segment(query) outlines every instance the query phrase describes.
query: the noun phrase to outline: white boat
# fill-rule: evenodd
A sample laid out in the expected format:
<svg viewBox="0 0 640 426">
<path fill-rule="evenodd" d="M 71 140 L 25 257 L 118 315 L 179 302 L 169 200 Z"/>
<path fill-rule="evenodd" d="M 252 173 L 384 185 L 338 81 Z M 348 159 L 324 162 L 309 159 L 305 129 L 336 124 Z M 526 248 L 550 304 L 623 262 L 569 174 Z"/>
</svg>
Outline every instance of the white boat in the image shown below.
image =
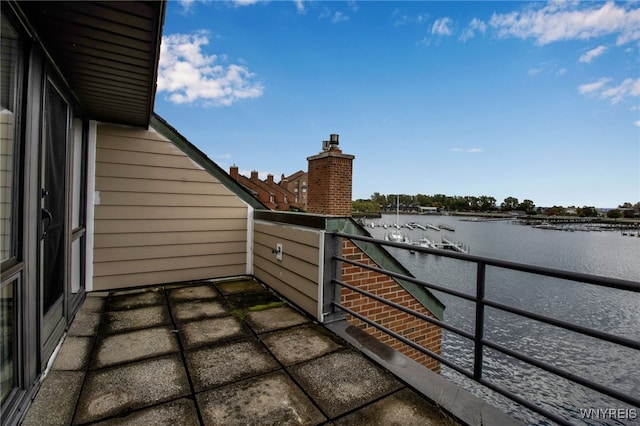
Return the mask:
<svg viewBox="0 0 640 426">
<path fill-rule="evenodd" d="M 543 229 L 557 229 L 559 228 L 555 225 L 551 224 L 547 222 L 543 222 L 539 224 L 534 226 L 534 228 Z"/>
</svg>

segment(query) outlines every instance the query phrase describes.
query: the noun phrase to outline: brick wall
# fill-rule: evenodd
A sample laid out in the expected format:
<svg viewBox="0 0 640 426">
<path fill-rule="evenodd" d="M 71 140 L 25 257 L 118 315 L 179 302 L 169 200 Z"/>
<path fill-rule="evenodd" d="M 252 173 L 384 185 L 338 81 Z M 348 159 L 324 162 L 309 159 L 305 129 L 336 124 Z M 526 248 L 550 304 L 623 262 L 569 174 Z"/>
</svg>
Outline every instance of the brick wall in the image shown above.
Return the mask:
<svg viewBox="0 0 640 426">
<path fill-rule="evenodd" d="M 308 189 L 307 212 L 343 216 L 350 216 L 352 208 L 352 165 L 354 156 L 343 154 L 341 150 L 335 148 L 308 158 Z"/>
<path fill-rule="evenodd" d="M 441 354 L 442 333 L 441 328 L 401 311 L 348 289 L 342 289 L 341 298 L 341 303 L 348 308 L 385 327 L 437 354 Z M 342 268 L 342 280 L 349 284 L 430 317 L 435 318 L 422 304 L 390 277 L 379 273 L 348 264 L 344 264 Z M 439 373 L 441 367 L 439 362 L 396 339 L 350 315 L 347 320 L 380 341 L 408 356 L 417 362 L 434 371 Z M 371 259 L 349 240 L 343 240 L 343 257 L 366 265 L 377 266 Z"/>
</svg>

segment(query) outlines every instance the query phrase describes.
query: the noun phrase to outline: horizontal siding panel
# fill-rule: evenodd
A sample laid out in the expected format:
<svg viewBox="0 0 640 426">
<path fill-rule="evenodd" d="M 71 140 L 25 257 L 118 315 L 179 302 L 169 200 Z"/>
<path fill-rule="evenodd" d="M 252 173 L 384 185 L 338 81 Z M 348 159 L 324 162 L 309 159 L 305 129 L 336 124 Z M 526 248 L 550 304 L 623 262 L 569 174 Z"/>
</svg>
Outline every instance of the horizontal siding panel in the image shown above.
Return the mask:
<svg viewBox="0 0 640 426">
<path fill-rule="evenodd" d="M 299 291 L 295 288 L 283 282 L 279 277 L 271 275 L 270 273 L 262 269 L 257 265 L 255 265 L 254 274 L 258 279 L 283 296 L 297 306 L 304 310 L 315 318 L 317 318 L 317 300 L 309 297 Z"/>
<path fill-rule="evenodd" d="M 180 150 L 172 144 L 165 141 L 154 139 L 145 139 L 141 138 L 137 139 L 133 139 L 122 136 L 114 135 L 103 135 L 100 140 L 100 148 L 124 151 L 144 152 L 171 155 L 175 155 L 185 157 L 186 155 Z"/>
<path fill-rule="evenodd" d="M 287 252 L 286 248 L 283 248 L 283 261 L 276 261 L 271 247 L 266 247 L 256 244 L 254 247 L 254 264 L 259 263 L 261 258 L 271 266 L 261 265 L 264 269 L 270 269 L 272 265 L 274 271 L 279 268 L 283 274 L 292 273 L 291 280 L 282 279 L 288 282 L 295 282 L 294 277 L 299 277 L 311 282 L 317 282 L 318 276 L 318 268 L 317 261 L 314 263 L 307 262 L 297 257 L 294 251 Z"/>
<path fill-rule="evenodd" d="M 239 254 L 246 255 L 246 242 L 224 242 L 222 243 L 210 243 L 179 245 L 170 245 L 150 247 L 141 246 L 124 248 L 120 247 L 110 248 L 103 248 L 94 250 L 94 262 L 104 262 L 123 261 L 140 259 L 167 258 L 210 255 L 233 254 Z"/>
<path fill-rule="evenodd" d="M 94 289 L 106 289 L 194 280 L 246 274 L 248 209 L 242 200 L 165 138 L 157 132 L 116 126 L 99 125 L 96 158 L 96 193 L 94 251 Z"/>
<path fill-rule="evenodd" d="M 98 162 L 96 165 L 96 176 L 101 177 L 118 177 L 182 181 L 195 182 L 218 182 L 215 178 L 203 170 L 197 169 L 171 168 L 167 167 L 118 164 L 102 163 Z"/>
<path fill-rule="evenodd" d="M 94 277 L 94 291 L 98 291 L 150 285 L 155 285 L 186 281 L 194 281 L 214 278 L 244 275 L 246 272 L 244 263 L 236 265 L 224 265 L 212 266 L 204 268 L 195 268 L 188 270 L 182 270 L 145 273 Z"/>
<path fill-rule="evenodd" d="M 96 187 L 101 191 L 126 192 L 142 192 L 155 193 L 212 195 L 232 196 L 233 194 L 223 185 L 219 183 L 207 182 L 193 182 L 178 180 L 140 179 L 134 179 L 122 177 L 96 177 Z"/>
<path fill-rule="evenodd" d="M 136 206 L 97 206 L 95 213 L 95 219 L 227 219 L 232 218 L 236 219 L 246 214 L 246 208 L 234 207 L 225 208 L 211 207 L 198 207 L 168 206 L 156 209 L 149 209 L 148 207 Z"/>
<path fill-rule="evenodd" d="M 95 234 L 112 233 L 126 233 L 130 232 L 135 233 L 161 232 L 202 231 L 229 230 L 240 230 L 246 228 L 246 220 L 241 219 L 226 219 L 222 220 L 208 219 L 174 220 L 166 220 L 162 219 L 154 220 L 101 220 L 95 222 Z"/>
<path fill-rule="evenodd" d="M 275 248 L 277 243 L 281 243 L 283 246 L 283 251 L 284 253 L 295 257 L 305 261 L 311 264 L 317 265 L 319 261 L 318 256 L 318 247 L 311 246 L 304 244 L 302 244 L 295 240 L 287 240 L 274 236 L 257 233 L 255 233 L 254 239 L 254 243 L 256 246 L 263 246 L 270 249 Z M 317 234 L 315 239 L 318 239 Z"/>
<path fill-rule="evenodd" d="M 190 169 L 194 168 L 193 163 L 185 156 L 181 156 L 162 154 L 148 153 L 114 150 L 101 148 L 98 144 L 97 153 L 98 162 L 106 163 L 127 164 L 153 166 Z"/>
<path fill-rule="evenodd" d="M 293 240 L 308 245 L 318 247 L 319 243 L 319 231 L 313 231 L 301 228 L 276 224 L 268 224 L 259 221 L 255 221 L 255 230 L 256 234 L 262 234 L 274 236 L 283 239 Z"/>
<path fill-rule="evenodd" d="M 101 191 L 96 188 L 100 195 L 100 205 L 131 206 L 154 206 L 158 207 L 171 206 L 199 207 L 204 206 L 227 207 L 236 207 L 239 203 L 237 197 L 227 196 L 202 196 L 195 194 L 171 194 L 155 193 L 133 192 L 119 192 Z"/>
<path fill-rule="evenodd" d="M 119 247 L 123 248 L 132 247 L 143 247 L 161 245 L 200 244 L 202 243 L 239 242 L 246 244 L 246 239 L 247 233 L 245 228 L 238 230 L 208 231 L 195 231 L 189 232 L 185 231 L 175 232 L 149 233 L 128 233 L 96 234 L 94 240 L 94 248 L 106 248 Z"/>
<path fill-rule="evenodd" d="M 318 268 L 305 264 L 296 265 L 296 259 L 290 259 L 289 268 L 283 268 L 270 259 L 270 254 L 260 253 L 254 253 L 254 266 L 258 267 L 274 276 L 278 276 L 281 281 L 309 297 L 316 298 L 318 286 L 317 284 L 318 276 Z"/>
<path fill-rule="evenodd" d="M 196 256 L 153 259 L 147 259 L 127 261 L 105 262 L 99 262 L 94 265 L 94 276 L 102 276 L 132 274 L 140 273 L 172 271 L 186 269 L 201 268 L 216 265 L 231 264 L 243 264 L 247 261 L 244 253 L 226 253 L 228 254 L 216 255 Z"/>
</svg>

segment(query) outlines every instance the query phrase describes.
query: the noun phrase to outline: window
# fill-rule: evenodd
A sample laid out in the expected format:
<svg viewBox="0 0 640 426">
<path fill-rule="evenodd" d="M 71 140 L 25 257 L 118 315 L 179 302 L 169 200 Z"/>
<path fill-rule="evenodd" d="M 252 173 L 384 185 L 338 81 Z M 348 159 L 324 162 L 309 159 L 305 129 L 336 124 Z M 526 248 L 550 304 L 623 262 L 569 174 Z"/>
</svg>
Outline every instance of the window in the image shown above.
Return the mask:
<svg viewBox="0 0 640 426">
<path fill-rule="evenodd" d="M 17 174 L 16 165 L 17 143 L 15 135 L 16 130 L 17 98 L 18 57 L 19 53 L 17 32 L 3 15 L 1 26 L 1 40 L 0 51 L 1 55 L 0 68 L 0 191 L 0 260 L 3 264 L 16 256 L 16 199 L 17 195 L 15 189 L 17 182 L 16 178 Z"/>
<path fill-rule="evenodd" d="M 18 253 L 17 249 L 19 217 L 18 213 L 19 198 L 23 194 L 15 189 L 20 185 L 18 162 L 19 154 L 17 132 L 18 125 L 17 115 L 19 110 L 18 79 L 20 64 L 19 37 L 15 29 L 3 14 L 1 18 L 0 65 L 0 259 L 3 279 L 0 286 L 0 402 L 4 405 L 12 391 L 18 385 L 17 352 L 19 336 L 16 311 L 19 306 L 18 291 L 21 273 L 14 273 L 10 276 L 5 275 L 8 269 L 17 263 Z"/>
</svg>

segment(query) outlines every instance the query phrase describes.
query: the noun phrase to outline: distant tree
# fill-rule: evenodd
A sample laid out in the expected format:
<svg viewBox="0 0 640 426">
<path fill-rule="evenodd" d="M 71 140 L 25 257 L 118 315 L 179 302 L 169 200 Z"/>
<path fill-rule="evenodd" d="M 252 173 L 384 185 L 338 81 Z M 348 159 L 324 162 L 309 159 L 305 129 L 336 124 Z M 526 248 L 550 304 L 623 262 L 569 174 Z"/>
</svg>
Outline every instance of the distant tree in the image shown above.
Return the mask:
<svg viewBox="0 0 640 426">
<path fill-rule="evenodd" d="M 380 205 L 384 205 L 388 204 L 388 202 L 387 197 L 383 195 L 378 192 L 375 192 L 370 198 L 372 202 L 376 203 Z"/>
<path fill-rule="evenodd" d="M 506 197 L 500 207 L 502 211 L 509 211 L 517 209 L 519 203 L 517 198 L 513 197 Z"/>
<path fill-rule="evenodd" d="M 554 206 L 548 209 L 547 208 L 546 214 L 550 216 L 564 215 L 565 213 L 565 208 L 561 206 Z"/>
<path fill-rule="evenodd" d="M 516 209 L 524 211 L 528 214 L 530 214 L 535 211 L 535 205 L 533 201 L 528 199 L 526 199 L 519 203 Z"/>
<path fill-rule="evenodd" d="M 622 211 L 618 209 L 611 209 L 613 210 L 609 210 L 606 215 L 609 218 L 621 218 L 622 216 Z"/>
<path fill-rule="evenodd" d="M 496 200 L 495 198 L 490 196 L 483 195 L 479 197 L 480 206 L 482 211 L 488 211 L 495 210 L 496 208 Z"/>
<path fill-rule="evenodd" d="M 596 208 L 592 206 L 584 206 L 584 207 L 577 209 L 578 215 L 582 217 L 597 217 L 598 215 Z"/>
<path fill-rule="evenodd" d="M 619 208 L 628 209 L 633 207 L 631 203 L 630 202 L 627 202 L 623 203 L 624 204 L 618 206 Z"/>
<path fill-rule="evenodd" d="M 376 212 L 380 211 L 380 205 L 370 200 L 359 199 L 352 202 L 352 211 L 357 212 Z"/>
</svg>

